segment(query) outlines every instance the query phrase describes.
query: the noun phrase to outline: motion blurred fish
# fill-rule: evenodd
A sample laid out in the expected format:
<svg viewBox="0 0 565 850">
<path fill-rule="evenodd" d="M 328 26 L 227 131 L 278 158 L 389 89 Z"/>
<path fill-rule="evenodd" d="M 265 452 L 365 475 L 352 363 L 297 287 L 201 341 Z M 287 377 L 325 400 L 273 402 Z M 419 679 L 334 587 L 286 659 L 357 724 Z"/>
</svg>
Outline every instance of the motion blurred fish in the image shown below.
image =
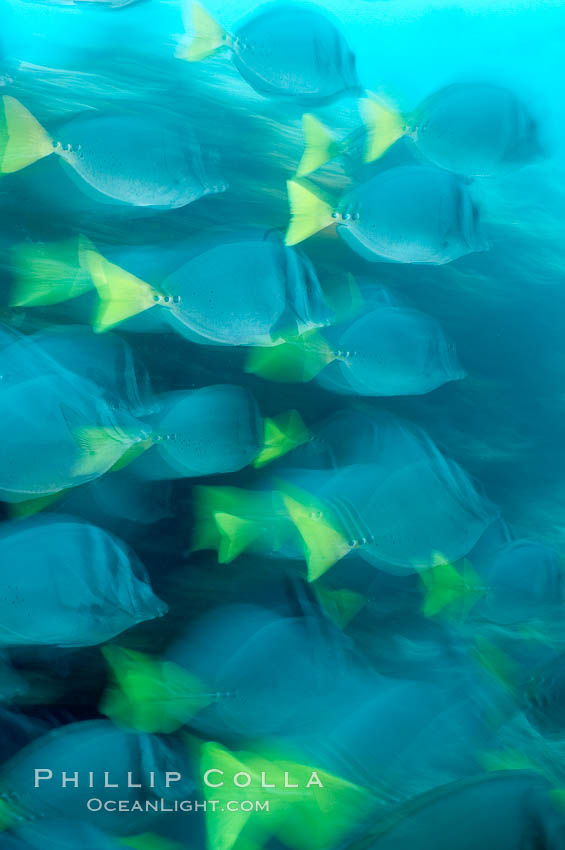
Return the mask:
<svg viewBox="0 0 565 850">
<path fill-rule="evenodd" d="M 256 402 L 250 392 L 238 386 L 224 384 L 190 391 L 174 393 L 156 398 L 153 403 L 155 411 L 145 419 L 152 428 L 152 445 L 134 467 L 135 474 L 155 480 L 180 478 L 238 471 L 249 464 L 259 467 L 292 449 L 309 438 L 308 431 L 297 411 L 292 411 L 273 418 L 262 418 Z"/>
<path fill-rule="evenodd" d="M 219 609 L 197 621 L 168 651 L 167 658 L 194 674 L 208 685 L 207 690 L 218 695 L 191 723 L 207 734 L 217 735 L 225 729 L 259 739 L 274 734 L 289 736 L 301 734 L 317 734 L 335 722 L 347 705 L 352 705 L 365 690 L 368 681 L 375 681 L 358 657 L 349 639 L 316 613 L 299 617 L 284 617 L 264 608 L 243 604 Z"/>
<path fill-rule="evenodd" d="M 75 297 L 95 285 L 101 302 L 93 323 L 95 331 L 103 331 L 154 307 L 159 307 L 174 329 L 194 342 L 223 345 L 273 345 L 287 335 L 326 325 L 331 321 L 332 312 L 326 303 L 314 267 L 306 257 L 273 239 L 227 237 L 223 240 L 215 239 L 175 246 L 173 271 L 166 272 L 158 279 L 147 282 L 138 275 L 144 274 L 145 252 L 130 252 L 124 268 L 101 253 L 88 240 L 80 239 L 72 257 L 66 250 L 64 259 L 60 259 L 60 245 L 46 251 L 53 256 L 54 267 L 45 262 L 45 248 L 39 247 L 39 260 L 35 248 L 19 253 L 19 283 L 14 293 L 13 305 L 49 304 Z"/>
<path fill-rule="evenodd" d="M 447 850 L 455 845 L 464 850 L 474 850 L 477 846 L 518 850 L 524 846 L 524 841 L 560 850 L 564 846 L 563 831 L 563 814 L 557 802 L 552 799 L 552 787 L 546 780 L 526 771 L 502 771 L 444 785 L 414 799 L 379 821 L 370 832 L 349 846 L 349 850 L 365 847 L 377 850 L 398 850 L 415 844 L 423 850 Z"/>
<path fill-rule="evenodd" d="M 470 479 L 457 464 L 443 456 L 432 443 L 420 445 L 413 459 L 386 456 L 384 439 L 377 457 L 355 464 L 346 464 L 335 469 L 302 469 L 286 467 L 264 485 L 266 491 L 246 491 L 233 488 L 209 487 L 198 489 L 194 548 L 217 548 L 221 562 L 228 562 L 248 547 L 262 555 L 306 560 L 309 581 L 316 580 L 341 558 L 354 553 L 381 569 L 399 573 L 430 569 L 440 563 L 452 563 L 467 554 L 498 515 L 498 511 L 478 493 Z"/>
<path fill-rule="evenodd" d="M 116 538 L 99 528 L 69 517 L 46 517 L 3 525 L 0 537 L 0 550 L 2 557 L 0 580 L 3 609 L 0 631 L 0 645 L 13 647 L 26 645 L 91 646 L 109 639 L 137 623 L 163 615 L 168 607 L 152 593 L 146 572 L 134 554 Z M 41 605 L 33 608 L 35 599 L 41 599 Z"/>
<path fill-rule="evenodd" d="M 461 379 L 466 375 L 458 362 L 454 344 L 447 340 L 438 321 L 412 309 L 384 303 L 372 308 L 367 304 L 368 311 L 348 322 L 335 325 L 319 332 L 311 332 L 274 348 L 252 350 L 245 368 L 254 373 L 273 380 L 307 381 L 313 378 L 324 388 L 336 393 L 369 396 L 390 396 L 417 395 L 429 392 L 449 381 Z"/>
<path fill-rule="evenodd" d="M 488 245 L 481 231 L 478 208 L 464 182 L 456 176 L 438 169 L 416 166 L 400 166 L 380 173 L 347 193 L 335 204 L 328 203 L 303 184 L 291 180 L 288 184 L 291 219 L 286 236 L 286 245 L 294 245 L 332 224 L 337 224 L 338 235 L 361 257 L 371 262 L 387 262 L 443 265 L 472 252 L 487 250 Z"/>
<path fill-rule="evenodd" d="M 195 788 L 186 756 L 173 741 L 154 736 L 120 730 L 107 720 L 91 720 L 67 724 L 41 737 L 25 747 L 14 757 L 1 767 L 0 782 L 7 796 L 6 807 L 13 810 L 19 821 L 40 823 L 60 819 L 75 825 L 79 834 L 83 824 L 121 836 L 141 832 L 139 812 L 124 812 L 110 807 L 97 811 L 90 810 L 86 802 L 94 797 L 107 801 L 115 798 L 116 788 L 104 787 L 104 775 L 114 769 L 115 782 L 126 782 L 128 773 L 142 788 L 128 788 L 128 798 L 143 805 L 145 800 L 171 799 L 178 794 L 192 793 Z M 62 772 L 67 772 L 70 753 L 73 760 L 73 772 L 78 772 L 78 785 L 61 783 Z M 183 780 L 166 787 L 165 776 L 166 771 L 179 773 Z M 43 772 L 37 784 L 34 788 L 35 771 L 41 763 Z M 141 821 L 144 825 L 152 820 L 150 812 L 142 815 Z M 94 776 L 93 785 L 89 786 L 89 771 Z"/>
<path fill-rule="evenodd" d="M 108 403 L 134 412 L 146 407 L 151 396 L 149 378 L 144 366 L 134 354 L 127 342 L 112 332 L 101 337 L 94 334 L 89 326 L 74 325 L 70 326 L 50 326 L 30 335 L 16 334 L 11 328 L 10 345 L 0 346 L 0 381 L 3 386 L 50 374 L 65 377 L 70 383 L 65 400 L 70 402 L 71 385 L 80 387 L 81 381 L 74 381 L 73 376 L 93 385 Z"/>
<path fill-rule="evenodd" d="M 486 621 L 502 627 L 525 627 L 529 624 L 548 623 L 561 618 L 565 599 L 563 583 L 564 577 L 560 558 L 557 552 L 535 541 L 511 540 L 485 557 L 455 565 L 440 562 L 422 575 L 425 591 L 424 611 L 431 615 L 454 616 L 472 621 Z"/>
<path fill-rule="evenodd" d="M 304 119 L 305 150 L 298 168 L 298 175 L 308 174 L 333 158 L 357 150 L 362 138 L 364 150 L 363 157 L 367 163 L 376 160 L 403 135 L 410 139 L 425 158 L 441 168 L 470 177 L 487 177 L 502 174 L 539 159 L 543 154 L 538 123 L 525 103 L 513 92 L 499 85 L 487 83 L 458 83 L 440 89 L 429 97 L 410 114 L 403 116 L 379 99 L 370 97 L 362 102 L 366 126 L 340 141 L 313 115 L 307 114 Z"/>
<path fill-rule="evenodd" d="M 229 34 L 212 18 L 199 3 L 193 2 L 192 27 L 194 38 L 188 46 L 180 45 L 176 56 L 194 62 L 205 58 L 220 48 L 230 48 L 235 66 L 241 75 L 258 93 L 268 97 L 282 97 L 300 104 L 317 105 L 327 103 L 348 93 L 360 91 L 355 64 L 355 59 L 345 40 L 328 15 L 319 8 L 298 3 L 270 3 L 258 8 Z"/>
<path fill-rule="evenodd" d="M 225 191 L 226 185 L 211 175 L 210 166 L 206 164 L 196 140 L 188 127 L 167 127 L 159 116 L 109 115 L 94 113 L 79 115 L 65 122 L 57 131 L 57 138 L 52 137 L 20 102 L 11 96 L 3 96 L 0 114 L 0 173 L 7 174 L 18 171 L 53 153 L 59 156 L 69 175 L 78 178 L 77 186 L 100 201 L 161 209 L 173 209 L 182 207 L 208 194 Z"/>
<path fill-rule="evenodd" d="M 17 503 L 52 495 L 99 477 L 114 466 L 135 445 L 142 448 L 149 435 L 149 429 L 125 410 L 116 409 L 101 396 L 95 385 L 70 374 L 48 374 L 0 388 L 1 433 L 5 450 L 0 461 L 0 499 Z"/>
</svg>

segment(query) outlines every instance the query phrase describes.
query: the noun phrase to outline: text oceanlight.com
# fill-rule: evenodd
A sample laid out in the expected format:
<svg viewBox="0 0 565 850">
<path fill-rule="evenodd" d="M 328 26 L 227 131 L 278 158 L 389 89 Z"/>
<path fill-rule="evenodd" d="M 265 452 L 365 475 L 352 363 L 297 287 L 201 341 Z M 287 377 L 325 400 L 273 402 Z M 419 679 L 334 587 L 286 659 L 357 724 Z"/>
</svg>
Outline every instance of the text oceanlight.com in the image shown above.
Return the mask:
<svg viewBox="0 0 565 850">
<path fill-rule="evenodd" d="M 92 798 L 87 801 L 86 805 L 89 811 L 94 812 L 106 811 L 113 812 L 193 812 L 201 811 L 206 812 L 270 812 L 270 801 L 266 800 L 261 801 L 257 800 L 222 801 L 216 800 L 166 800 L 162 798 L 142 801 L 134 800 L 103 800 L 99 798 Z"/>
</svg>

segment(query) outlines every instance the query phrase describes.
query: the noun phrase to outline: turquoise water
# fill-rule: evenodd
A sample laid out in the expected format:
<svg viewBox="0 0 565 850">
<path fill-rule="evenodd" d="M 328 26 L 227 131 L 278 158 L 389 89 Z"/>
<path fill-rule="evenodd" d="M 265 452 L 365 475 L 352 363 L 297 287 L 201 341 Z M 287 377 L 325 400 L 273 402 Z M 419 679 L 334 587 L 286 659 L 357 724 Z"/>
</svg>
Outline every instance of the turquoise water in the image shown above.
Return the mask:
<svg viewBox="0 0 565 850">
<path fill-rule="evenodd" d="M 565 169 L 562 50 L 565 12 L 560 2 L 368 0 L 315 3 L 277 18 L 279 7 L 210 0 L 204 12 L 176 2 L 3 2 L 0 6 L 0 430 L 1 782 L 5 812 L 0 847 L 163 848 L 342 848 L 560 848 L 564 843 L 563 545 L 565 372 L 563 272 Z M 220 801 L 220 812 L 92 811 L 92 799 Z M 229 801 L 269 801 L 274 815 L 228 811 Z M 95 785 L 61 789 L 60 771 L 96 774 Z M 223 791 L 202 782 L 209 768 L 226 772 Z M 175 786 L 149 780 L 167 770 L 183 774 Z M 238 768 L 251 776 L 249 788 L 232 784 Z M 103 772 L 112 771 L 121 789 L 103 788 Z M 299 791 L 284 790 L 284 772 L 298 779 Z M 313 793 L 306 782 L 315 770 L 324 787 Z M 34 788 L 35 768 L 54 773 Z M 283 789 L 261 789 L 262 772 Z M 132 770 L 143 789 L 126 787 Z"/>
</svg>

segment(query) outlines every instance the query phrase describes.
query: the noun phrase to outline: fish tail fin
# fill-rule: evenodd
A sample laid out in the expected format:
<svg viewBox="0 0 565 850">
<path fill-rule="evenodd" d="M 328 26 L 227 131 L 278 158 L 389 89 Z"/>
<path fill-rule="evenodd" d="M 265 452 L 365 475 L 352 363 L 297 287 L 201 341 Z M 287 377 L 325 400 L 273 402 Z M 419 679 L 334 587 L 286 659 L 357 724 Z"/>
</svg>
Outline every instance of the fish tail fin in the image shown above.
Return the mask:
<svg viewBox="0 0 565 850">
<path fill-rule="evenodd" d="M 405 121 L 401 114 L 374 96 L 370 95 L 361 101 L 361 109 L 365 125 L 367 129 L 367 145 L 364 156 L 365 162 L 371 162 L 379 158 L 400 138 L 405 134 Z"/>
<path fill-rule="evenodd" d="M 319 585 L 316 589 L 316 595 L 323 609 L 330 618 L 340 629 L 344 629 L 357 615 L 365 606 L 367 601 L 362 594 L 347 588 L 341 589 L 333 589 Z"/>
<path fill-rule="evenodd" d="M 119 725 L 147 733 L 173 733 L 188 722 L 190 718 L 212 701 L 211 695 L 196 676 L 173 662 L 111 644 L 102 648 L 102 653 L 110 669 L 111 683 L 104 693 L 99 708 L 101 712 Z"/>
<path fill-rule="evenodd" d="M 44 495 L 18 502 L 10 503 L 5 504 L 8 516 L 13 519 L 22 519 L 30 517 L 42 511 L 56 502 L 68 491 L 62 490 L 57 492 Z"/>
<path fill-rule="evenodd" d="M 323 506 L 310 494 L 300 488 L 284 482 L 281 485 L 281 495 L 286 510 L 302 539 L 304 543 L 309 582 L 315 581 L 351 550 L 351 546 L 329 517 Z"/>
<path fill-rule="evenodd" d="M 100 298 L 100 303 L 93 322 L 94 332 L 102 332 L 154 306 L 164 297 L 148 284 L 105 258 L 87 240 L 83 240 L 79 252 L 80 265 L 87 269 Z"/>
<path fill-rule="evenodd" d="M 433 617 L 439 614 L 447 614 L 464 618 L 469 612 L 475 603 L 483 594 L 479 579 L 468 562 L 464 562 L 460 571 L 452 564 L 448 562 L 440 555 L 436 554 L 433 566 L 420 572 L 420 579 L 424 588 L 424 599 L 422 605 L 422 613 L 427 617 Z"/>
<path fill-rule="evenodd" d="M 214 518 L 219 533 L 220 539 L 218 550 L 218 562 L 224 564 L 230 563 L 244 551 L 260 535 L 260 527 L 256 522 L 231 514 L 216 511 Z"/>
<path fill-rule="evenodd" d="M 292 180 L 287 182 L 288 197 L 291 211 L 291 220 L 285 236 L 285 244 L 290 246 L 298 243 L 329 226 L 333 221 L 333 210 L 331 205 L 322 199 L 309 188 L 298 182 Z"/>
<path fill-rule="evenodd" d="M 23 104 L 13 97 L 4 95 L 1 99 L 0 122 L 0 173 L 6 174 L 16 172 L 54 152 L 53 141 L 47 132 Z"/>
<path fill-rule="evenodd" d="M 339 148 L 330 130 L 312 114 L 306 113 L 302 118 L 304 138 L 304 150 L 296 172 L 296 176 L 304 176 L 316 170 L 337 155 Z"/>
<path fill-rule="evenodd" d="M 260 468 L 275 459 L 282 456 L 298 446 L 308 441 L 309 437 L 309 432 L 298 411 L 294 409 L 270 418 L 264 418 L 264 444 L 263 448 L 253 462 L 254 468 Z"/>
<path fill-rule="evenodd" d="M 177 51 L 177 57 L 191 62 L 203 60 L 221 48 L 232 44 L 229 35 L 206 10 L 202 5 L 195 0 L 192 4 L 192 39 L 188 45 L 182 43 Z"/>
<path fill-rule="evenodd" d="M 219 563 L 226 564 L 231 562 L 260 536 L 261 526 L 250 517 L 250 509 L 254 494 L 238 488 L 198 486 L 194 488 L 195 498 L 195 526 L 193 532 L 192 549 L 216 549 Z"/>
<path fill-rule="evenodd" d="M 118 439 L 117 435 L 112 429 L 102 426 L 85 426 L 70 429 L 79 450 L 80 454 L 72 469 L 73 475 L 77 477 L 100 475 L 115 467 L 123 456 L 127 453 L 131 446 L 136 444 L 133 440 L 129 441 Z"/>
<path fill-rule="evenodd" d="M 333 361 L 336 356 L 322 335 L 315 329 L 274 346 L 251 348 L 247 357 L 245 367 L 246 371 L 272 381 L 280 382 L 301 383 L 310 381 L 329 363 Z"/>
<path fill-rule="evenodd" d="M 12 263 L 14 275 L 14 284 L 10 302 L 10 306 L 22 306 L 45 305 L 60 303 L 79 296 L 92 289 L 91 279 L 87 272 L 80 267 L 77 240 L 48 244 L 23 244 L 13 248 Z"/>
</svg>

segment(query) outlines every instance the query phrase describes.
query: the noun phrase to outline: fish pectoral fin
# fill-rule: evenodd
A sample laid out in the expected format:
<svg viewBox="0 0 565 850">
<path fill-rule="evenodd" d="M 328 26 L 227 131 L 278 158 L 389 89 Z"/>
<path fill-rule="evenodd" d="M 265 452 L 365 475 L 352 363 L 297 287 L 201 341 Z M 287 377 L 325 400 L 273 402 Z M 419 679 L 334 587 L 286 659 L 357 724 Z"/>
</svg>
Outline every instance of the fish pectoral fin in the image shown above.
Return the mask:
<svg viewBox="0 0 565 850">
<path fill-rule="evenodd" d="M 363 98 L 360 103 L 361 111 L 367 131 L 367 145 L 364 156 L 365 162 L 371 162 L 379 158 L 399 139 L 405 134 L 405 123 L 401 114 L 392 108 L 388 106 L 375 96 L 369 93 L 367 98 Z"/>
<path fill-rule="evenodd" d="M 304 176 L 315 171 L 330 160 L 339 152 L 333 136 L 327 127 L 312 114 L 306 113 L 302 117 L 304 137 L 304 150 L 296 172 L 296 176 Z"/>
<path fill-rule="evenodd" d="M 228 34 L 207 11 L 202 5 L 195 0 L 192 4 L 192 39 L 189 44 L 181 43 L 176 53 L 177 58 L 192 62 L 199 61 L 206 58 L 222 47 L 231 46 L 231 40 Z"/>
<path fill-rule="evenodd" d="M 4 95 L 1 99 L 0 122 L 0 173 L 6 174 L 16 172 L 54 152 L 54 148 L 52 140 L 48 133 L 29 111 L 16 98 Z"/>
<path fill-rule="evenodd" d="M 297 181 L 292 180 L 287 182 L 288 197 L 290 206 L 291 218 L 285 237 L 285 245 L 293 245 L 299 243 L 333 223 L 332 206 L 321 198 L 313 191 Z"/>
</svg>

